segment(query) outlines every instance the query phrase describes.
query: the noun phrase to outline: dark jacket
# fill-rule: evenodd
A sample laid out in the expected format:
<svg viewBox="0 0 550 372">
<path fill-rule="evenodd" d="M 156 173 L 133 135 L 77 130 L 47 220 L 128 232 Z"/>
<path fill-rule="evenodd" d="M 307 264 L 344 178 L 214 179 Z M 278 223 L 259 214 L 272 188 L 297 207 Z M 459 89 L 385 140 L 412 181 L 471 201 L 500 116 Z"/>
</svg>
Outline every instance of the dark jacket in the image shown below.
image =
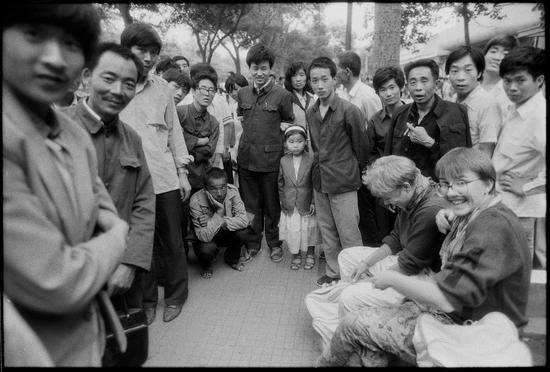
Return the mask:
<svg viewBox="0 0 550 372">
<path fill-rule="evenodd" d="M 357 190 L 361 185 L 361 171 L 366 164 L 368 149 L 366 130 L 362 113 L 356 106 L 340 98 L 334 94 L 325 117 L 322 120 L 319 110 L 320 99 L 306 111 L 307 121 L 310 127 L 311 144 L 314 156 L 312 172 L 313 186 L 315 190 L 325 193 L 343 193 Z"/>
<path fill-rule="evenodd" d="M 408 136 L 404 135 L 407 129 L 406 123 L 410 122 L 414 125 L 418 125 L 416 111 L 416 103 L 411 103 L 403 106 L 394 114 L 391 125 L 387 133 L 385 141 L 385 155 L 398 155 L 407 157 L 414 161 L 416 165 L 424 175 L 435 179 L 435 164 L 443 155 L 453 148 L 462 146 L 467 147 L 472 146 L 466 106 L 443 100 L 435 94 L 435 101 L 430 112 L 424 118 L 421 123 L 427 120 L 435 120 L 438 129 L 434 139 L 436 143 L 430 149 L 418 144 L 412 143 Z"/>
<path fill-rule="evenodd" d="M 282 157 L 281 160 L 278 178 L 279 199 L 281 204 L 281 210 L 288 215 L 292 214 L 295 207 L 297 208 L 299 214 L 303 216 L 309 214 L 310 207 L 313 199 L 313 189 L 311 176 L 311 172 L 313 160 L 312 154 L 304 151 L 298 171 L 298 176 L 296 179 L 294 168 L 292 154 L 287 154 Z"/>
<path fill-rule="evenodd" d="M 81 99 L 76 105 L 62 109 L 64 113 L 68 115 L 85 129 L 90 135 L 96 151 L 98 164 L 99 175 L 114 202 L 120 217 L 126 221 L 129 225 L 128 241 L 122 263 L 133 265 L 146 270 L 150 269 L 154 236 L 155 216 L 155 198 L 151 177 L 142 147 L 141 139 L 135 130 L 117 118 L 115 123 L 110 123 L 108 129 L 99 121 L 91 115 Z"/>
<path fill-rule="evenodd" d="M 243 117 L 242 124 L 243 130 L 240 140 L 237 159 L 238 166 L 250 171 L 261 172 L 277 172 L 279 168 L 279 163 L 283 153 L 284 134 L 280 129 L 281 121 L 292 123 L 294 119 L 292 100 L 292 94 L 285 89 L 275 85 L 272 81 L 258 93 L 253 85 L 245 87 L 239 90 L 237 99 L 238 103 L 237 115 Z"/>
</svg>

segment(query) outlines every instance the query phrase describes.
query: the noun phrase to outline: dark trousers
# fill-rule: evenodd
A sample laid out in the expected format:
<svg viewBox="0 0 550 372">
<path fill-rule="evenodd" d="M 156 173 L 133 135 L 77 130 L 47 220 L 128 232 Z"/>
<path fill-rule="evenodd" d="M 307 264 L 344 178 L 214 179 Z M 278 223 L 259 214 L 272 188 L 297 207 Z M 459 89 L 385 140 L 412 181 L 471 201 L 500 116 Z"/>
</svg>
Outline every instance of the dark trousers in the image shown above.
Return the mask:
<svg viewBox="0 0 550 372">
<path fill-rule="evenodd" d="M 145 275 L 143 280 L 144 290 L 143 307 L 155 307 L 158 300 L 158 270 L 163 269 L 164 287 L 164 298 L 167 305 L 177 305 L 182 304 L 186 301 L 188 294 L 188 276 L 187 261 L 182 236 L 182 217 L 183 213 L 179 189 L 156 195 L 156 211 L 154 244 L 151 271 Z"/>
<path fill-rule="evenodd" d="M 222 161 L 223 166 L 223 170 L 225 171 L 228 183 L 233 184 L 234 184 L 233 172 L 232 161 L 230 154 L 228 160 Z"/>
<path fill-rule="evenodd" d="M 247 233 L 245 229 L 234 231 L 220 229 L 211 242 L 206 242 L 196 241 L 193 246 L 194 251 L 202 268 L 206 269 L 211 267 L 215 258 L 219 251 L 219 247 L 225 246 L 224 261 L 229 264 L 235 264 L 239 262 L 242 245 L 246 242 Z"/>
<path fill-rule="evenodd" d="M 252 230 L 248 239 L 247 246 L 248 250 L 259 249 L 262 238 L 262 234 L 265 225 L 265 232 L 267 245 L 271 248 L 280 246 L 279 233 L 278 227 L 280 216 L 280 206 L 277 181 L 278 171 L 274 172 L 255 172 L 243 168 L 239 168 L 239 183 L 241 195 L 247 212 L 255 215 L 251 224 Z"/>
<path fill-rule="evenodd" d="M 358 206 L 360 218 L 359 223 L 359 228 L 364 246 L 376 247 L 382 245 L 381 239 L 386 235 L 381 235 L 376 216 L 376 199 L 370 192 L 366 186 L 362 185 L 357 192 Z"/>
</svg>

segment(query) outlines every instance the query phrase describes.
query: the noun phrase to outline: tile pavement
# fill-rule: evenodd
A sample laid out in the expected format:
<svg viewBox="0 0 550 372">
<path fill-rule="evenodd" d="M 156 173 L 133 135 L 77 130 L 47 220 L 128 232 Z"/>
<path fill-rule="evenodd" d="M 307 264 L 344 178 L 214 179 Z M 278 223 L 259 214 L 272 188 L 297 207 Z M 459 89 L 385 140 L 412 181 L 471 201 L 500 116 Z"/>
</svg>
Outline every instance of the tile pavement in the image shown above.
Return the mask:
<svg viewBox="0 0 550 372">
<path fill-rule="evenodd" d="M 320 339 L 311 326 L 311 319 L 304 302 L 305 295 L 316 288 L 315 280 L 324 273 L 324 262 L 317 262 L 315 267 L 308 271 L 302 269 L 295 271 L 290 269 L 290 254 L 286 249 L 283 261 L 276 263 L 271 262 L 264 239 L 262 252 L 239 273 L 231 269 L 223 262 L 222 252 L 218 257 L 212 278 L 207 280 L 200 278 L 198 263 L 193 253 L 189 253 L 189 296 L 179 317 L 167 324 L 162 321 L 163 304 L 159 303 L 155 321 L 149 328 L 149 357 L 143 367 L 312 367 L 320 354 Z M 546 308 L 541 305 L 546 303 L 546 283 L 543 289 L 539 291 L 531 313 L 524 340 L 531 349 L 535 366 L 546 365 Z M 163 298 L 161 289 L 158 298 Z"/>
</svg>

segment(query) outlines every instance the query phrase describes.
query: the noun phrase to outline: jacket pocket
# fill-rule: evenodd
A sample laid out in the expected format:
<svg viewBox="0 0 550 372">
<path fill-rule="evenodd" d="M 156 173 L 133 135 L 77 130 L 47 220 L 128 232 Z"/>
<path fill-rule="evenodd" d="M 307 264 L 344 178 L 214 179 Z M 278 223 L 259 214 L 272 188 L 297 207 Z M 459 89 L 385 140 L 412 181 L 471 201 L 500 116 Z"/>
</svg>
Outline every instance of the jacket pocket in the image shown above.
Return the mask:
<svg viewBox="0 0 550 372">
<path fill-rule="evenodd" d="M 266 111 L 271 112 L 277 112 L 278 110 L 277 106 L 266 103 L 263 105 L 263 109 Z"/>
<path fill-rule="evenodd" d="M 134 157 L 126 156 L 121 156 L 119 159 L 121 166 L 124 167 L 137 168 L 141 167 L 141 163 L 138 158 Z"/>
<path fill-rule="evenodd" d="M 253 108 L 253 105 L 248 103 L 242 103 L 241 102 L 240 107 L 245 110 L 249 110 Z"/>
</svg>

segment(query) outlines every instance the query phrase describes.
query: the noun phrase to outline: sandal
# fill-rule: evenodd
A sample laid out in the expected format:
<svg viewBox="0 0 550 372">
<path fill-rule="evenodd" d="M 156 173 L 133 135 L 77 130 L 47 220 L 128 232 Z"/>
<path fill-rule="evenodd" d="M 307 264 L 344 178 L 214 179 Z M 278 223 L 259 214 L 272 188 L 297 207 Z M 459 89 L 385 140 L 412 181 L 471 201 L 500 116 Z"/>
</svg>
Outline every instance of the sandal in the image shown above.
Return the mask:
<svg viewBox="0 0 550 372">
<path fill-rule="evenodd" d="M 245 265 L 243 263 L 239 262 L 231 264 L 229 262 L 228 264 L 232 269 L 240 272 L 244 271 Z"/>
<path fill-rule="evenodd" d="M 200 275 L 203 279 L 210 279 L 212 277 L 213 273 L 213 269 L 212 268 L 209 268 L 201 270 Z"/>
<path fill-rule="evenodd" d="M 271 260 L 276 263 L 280 262 L 283 258 L 283 251 L 281 247 L 273 247 L 271 251 L 270 256 Z"/>
<path fill-rule="evenodd" d="M 305 258 L 304 270 L 308 270 L 312 269 L 315 265 L 315 256 L 312 254 L 307 254 Z"/>
<path fill-rule="evenodd" d="M 302 261 L 302 256 L 298 254 L 299 255 L 294 256 L 293 254 L 293 258 L 291 262 L 290 268 L 293 270 L 297 270 L 300 268 Z"/>
<path fill-rule="evenodd" d="M 259 254 L 262 250 L 261 246 L 259 249 L 255 250 L 253 249 L 249 251 L 250 250 L 245 249 L 245 251 L 243 255 L 241 260 L 243 263 L 247 263 L 249 262 L 257 256 L 259 255 Z"/>
</svg>

